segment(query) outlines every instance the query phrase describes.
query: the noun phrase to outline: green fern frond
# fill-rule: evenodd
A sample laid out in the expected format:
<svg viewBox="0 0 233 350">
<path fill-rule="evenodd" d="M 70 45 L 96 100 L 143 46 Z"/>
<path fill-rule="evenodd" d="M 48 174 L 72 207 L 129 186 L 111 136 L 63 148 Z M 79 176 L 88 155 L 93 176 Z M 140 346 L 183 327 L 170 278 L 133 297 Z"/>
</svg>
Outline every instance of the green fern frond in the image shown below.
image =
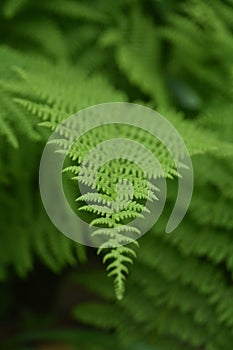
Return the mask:
<svg viewBox="0 0 233 350">
<path fill-rule="evenodd" d="M 60 234 L 48 220 L 40 203 L 38 187 L 38 168 L 42 150 L 50 132 L 58 130 L 58 139 L 53 141 L 64 155 L 72 141 L 74 143 L 67 155 L 63 171 L 64 188 L 72 209 L 88 221 L 93 241 L 102 242 L 99 252 L 115 285 L 115 293 L 121 302 L 115 302 L 111 279 L 107 277 L 90 253 L 91 264 L 85 268 L 73 269 L 74 278 L 87 293 L 88 302 L 82 299 L 74 314 L 79 323 L 89 325 L 120 339 L 119 348 L 127 349 L 196 350 L 232 350 L 233 338 L 233 323 L 232 282 L 233 278 L 232 221 L 233 192 L 232 187 L 233 165 L 232 126 L 232 58 L 233 0 L 152 1 L 132 0 L 108 1 L 54 0 L 48 1 L 4 0 L 1 7 L 0 88 L 1 109 L 0 118 L 0 194 L 1 213 L 0 280 L 6 280 L 10 276 L 12 266 L 21 278 L 33 269 L 35 257 L 57 274 L 67 265 L 76 266 L 77 261 L 85 261 L 85 248 Z M 165 220 L 177 194 L 176 182 L 184 155 L 175 141 L 169 138 L 178 164 L 178 168 L 164 145 L 150 134 L 136 128 L 122 125 L 108 125 L 96 128 L 85 134 L 77 141 L 73 124 L 57 128 L 68 116 L 92 105 L 114 101 L 130 101 L 154 108 L 167 118 L 180 133 L 192 157 L 195 176 L 195 188 L 190 208 L 184 220 L 173 235 L 164 235 Z M 143 170 L 131 161 L 115 159 L 99 167 L 104 159 L 102 151 L 91 164 L 85 163 L 86 155 L 100 143 L 118 137 L 133 140 L 147 148 L 157 159 L 162 168 L 151 167 L 150 159 L 145 158 Z M 157 188 L 161 178 L 167 179 L 168 193 L 164 214 L 148 234 L 143 236 L 139 229 L 130 224 L 132 218 L 146 221 L 147 213 L 143 205 L 147 200 L 155 210 L 161 195 Z M 86 194 L 79 194 L 76 182 L 87 186 Z M 141 154 L 139 148 L 127 149 L 133 156 Z M 85 342 L 82 347 L 99 348 L 99 344 L 89 344 Z M 80 120 L 80 129 L 85 128 L 85 120 Z M 164 131 L 165 144 L 170 136 Z M 127 291 L 124 296 L 126 277 Z"/>
<path fill-rule="evenodd" d="M 127 247 L 121 246 L 119 247 L 115 247 L 117 248 L 111 250 L 110 253 L 106 254 L 103 259 L 104 264 L 107 260 L 112 259 L 113 261 L 108 265 L 107 270 L 107 271 L 111 270 L 108 274 L 109 277 L 114 276 L 115 293 L 118 300 L 122 300 L 124 294 L 125 288 L 125 274 L 128 274 L 128 269 L 125 265 L 125 263 L 130 263 L 132 264 L 133 262 L 131 258 L 129 258 L 129 254 L 135 257 L 135 252 L 131 249 Z M 103 249 L 104 248 L 100 247 L 99 252 L 100 253 Z"/>
</svg>

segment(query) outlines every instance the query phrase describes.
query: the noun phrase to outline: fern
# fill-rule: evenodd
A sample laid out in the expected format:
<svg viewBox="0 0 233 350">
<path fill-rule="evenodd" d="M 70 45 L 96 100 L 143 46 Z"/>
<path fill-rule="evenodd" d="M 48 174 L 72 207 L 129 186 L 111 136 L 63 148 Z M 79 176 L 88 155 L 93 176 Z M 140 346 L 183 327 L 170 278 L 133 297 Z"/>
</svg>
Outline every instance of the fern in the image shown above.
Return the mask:
<svg viewBox="0 0 233 350">
<path fill-rule="evenodd" d="M 233 341 L 233 316 L 232 293 L 233 264 L 232 251 L 232 173 L 233 146 L 232 141 L 232 44 L 233 14 L 232 1 L 147 1 L 87 1 L 61 0 L 45 2 L 18 0 L 5 0 L 1 6 L 0 89 L 1 106 L 0 121 L 0 193 L 1 213 L 0 280 L 8 280 L 12 266 L 21 278 L 33 269 L 36 257 L 57 274 L 66 266 L 86 261 L 86 249 L 61 235 L 46 217 L 39 198 L 37 171 L 42 150 L 51 132 L 56 130 L 60 133 L 54 143 L 59 152 L 68 152 L 63 174 L 67 198 L 73 210 L 89 223 L 93 241 L 104 241 L 97 252 L 106 266 L 107 273 L 114 280 L 116 303 L 111 283 L 92 256 L 94 264 L 88 265 L 88 274 L 80 265 L 74 272 L 74 280 L 92 294 L 74 309 L 73 315 L 80 322 L 111 333 L 119 342 L 119 348 L 136 349 L 145 345 L 154 349 L 231 350 Z M 170 140 L 179 168 L 161 142 L 145 132 L 135 127 L 108 125 L 96 128 L 85 134 L 69 148 L 70 143 L 77 139 L 72 125 L 56 128 L 69 116 L 91 105 L 114 101 L 136 102 L 156 109 L 172 123 L 182 136 L 193 160 L 196 181 L 192 203 L 186 218 L 173 235 L 164 235 L 165 222 L 176 196 L 176 188 L 183 157 L 176 142 Z M 81 165 L 90 151 L 100 143 L 118 137 L 136 141 L 148 149 L 157 157 L 162 169 L 152 167 L 148 159 L 144 159 L 144 172 L 133 162 L 123 159 L 115 159 L 98 168 L 104 152 L 84 169 Z M 136 218 L 145 222 L 149 214 L 143 208 L 147 199 L 155 209 L 160 200 L 159 179 L 167 179 L 168 195 L 165 211 L 157 224 L 143 238 L 140 230 L 130 222 Z M 77 181 L 86 186 L 86 194 L 77 191 Z M 131 152 L 140 155 L 140 150 L 132 148 Z M 127 186 L 130 181 L 133 191 Z M 98 194 L 92 192 L 97 187 Z"/>
<path fill-rule="evenodd" d="M 64 118 L 80 109 L 79 100 L 82 108 L 85 103 L 82 98 L 85 88 L 87 104 L 90 99 L 92 93 L 95 98 L 95 103 L 101 101 L 102 96 L 97 96 L 95 87 L 101 83 L 104 88 L 108 83 L 102 79 L 94 76 L 87 81 L 84 73 L 78 74 L 82 89 L 77 89 L 73 82 L 74 70 L 69 68 L 66 64 L 62 63 L 54 67 L 47 60 L 39 59 L 36 64 L 27 71 L 20 67 L 15 67 L 14 72 L 20 84 L 24 84 L 24 91 L 20 89 L 20 85 L 12 87 L 10 80 L 6 85 L 6 89 L 14 96 L 14 103 L 18 105 L 37 119 L 44 121 L 40 124 L 54 130 Z M 134 188 L 134 201 L 127 207 L 122 206 L 118 208 L 98 206 L 83 206 L 79 209 L 101 216 L 93 220 L 89 225 L 103 225 L 107 227 L 114 227 L 127 219 L 143 217 L 143 207 L 139 201 L 148 199 L 156 202 L 155 188 L 152 182 L 163 175 L 158 169 L 154 174 L 149 161 L 144 160 L 147 177 L 151 179 L 148 184 L 142 172 L 132 163 L 124 160 L 116 160 L 102 168 L 98 176 L 97 186 L 98 190 L 109 197 L 108 202 L 114 199 L 116 195 L 115 188 L 116 184 L 123 179 L 130 181 Z M 100 163 L 96 158 L 96 164 L 90 163 L 83 174 L 78 166 L 85 157 L 89 150 L 99 143 L 110 138 L 119 137 L 119 132 L 121 137 L 139 141 L 154 153 L 162 166 L 165 177 L 172 178 L 178 175 L 174 162 L 166 149 L 159 141 L 155 142 L 152 136 L 144 132 L 138 132 L 137 128 L 123 126 L 117 129 L 113 127 L 103 126 L 87 133 L 69 150 L 68 155 L 72 162 L 78 163 L 64 170 L 72 170 L 76 175 L 75 179 L 91 189 L 95 187 L 96 180 L 92 173 L 93 169 Z M 199 130 L 184 121 L 172 111 L 168 110 L 166 114 L 177 128 L 184 135 L 191 154 L 203 153 L 207 151 L 218 152 L 218 139 L 204 131 Z M 121 299 L 123 294 L 125 275 L 128 271 L 123 262 L 132 262 L 132 255 L 134 251 L 117 246 L 131 242 L 132 238 L 122 237 L 116 229 L 116 237 L 111 237 L 108 244 L 101 246 L 101 252 L 111 244 L 116 247 L 111 252 L 111 257 L 117 261 L 115 270 L 108 274 L 116 276 L 115 282 L 117 298 Z M 67 150 L 69 140 L 75 138 L 75 134 L 72 130 L 72 126 L 67 128 L 59 127 L 60 139 L 52 141 L 62 150 Z M 231 144 L 219 142 L 221 146 L 221 154 L 232 153 Z M 116 99 L 123 95 L 114 90 L 110 91 L 108 87 L 110 99 Z M 55 78 L 49 85 L 47 79 L 47 69 Z M 196 133 L 195 141 L 188 136 L 193 134 Z M 115 214 L 109 215 L 108 210 L 114 210 Z M 36 66 L 40 74 L 36 74 Z M 206 136 L 209 140 L 206 145 Z M 172 147 L 176 150 L 176 144 Z M 181 158 L 181 154 L 176 155 Z"/>
</svg>

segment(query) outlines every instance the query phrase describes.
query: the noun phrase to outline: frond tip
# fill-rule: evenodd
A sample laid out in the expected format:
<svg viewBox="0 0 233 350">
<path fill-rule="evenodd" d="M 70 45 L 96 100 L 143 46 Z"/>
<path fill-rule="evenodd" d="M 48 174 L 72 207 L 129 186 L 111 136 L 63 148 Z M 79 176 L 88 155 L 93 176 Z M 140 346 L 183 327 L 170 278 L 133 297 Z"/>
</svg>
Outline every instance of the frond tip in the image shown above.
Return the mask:
<svg viewBox="0 0 233 350">
<path fill-rule="evenodd" d="M 126 268 L 125 263 L 129 263 L 132 264 L 133 262 L 132 258 L 128 256 L 130 255 L 136 257 L 135 253 L 131 248 L 123 246 L 119 246 L 115 248 L 114 248 L 108 253 L 104 256 L 103 261 L 105 264 L 108 260 L 112 260 L 108 266 L 106 271 L 110 271 L 108 274 L 109 277 L 114 276 L 114 280 L 115 292 L 117 300 L 122 300 L 124 295 L 125 289 L 125 280 L 126 276 L 129 272 L 127 266 Z M 103 251 L 100 247 L 99 252 Z"/>
</svg>

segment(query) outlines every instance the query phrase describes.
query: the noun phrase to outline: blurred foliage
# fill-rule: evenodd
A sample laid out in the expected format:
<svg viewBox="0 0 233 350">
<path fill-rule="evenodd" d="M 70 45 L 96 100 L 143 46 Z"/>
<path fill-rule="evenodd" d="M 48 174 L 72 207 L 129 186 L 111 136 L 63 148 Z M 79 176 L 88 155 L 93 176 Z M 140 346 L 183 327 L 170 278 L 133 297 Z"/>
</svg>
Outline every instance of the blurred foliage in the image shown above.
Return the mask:
<svg viewBox="0 0 233 350">
<path fill-rule="evenodd" d="M 233 338 L 233 231 L 232 203 L 233 156 L 233 105 L 232 101 L 233 75 L 233 0 L 184 0 L 118 0 L 52 0 L 48 1 L 30 0 L 2 0 L 0 7 L 0 97 L 1 101 L 0 124 L 0 201 L 1 205 L 0 286 L 0 335 L 3 350 L 58 349 L 180 350 L 232 350 Z M 190 209 L 183 222 L 172 235 L 164 235 L 165 223 L 176 197 L 177 182 L 175 176 L 169 183 L 166 211 L 153 229 L 139 240 L 140 248 L 127 279 L 125 297 L 120 301 L 115 300 L 111 279 L 107 278 L 99 258 L 92 249 L 76 244 L 58 232 L 47 217 L 40 200 L 38 184 L 38 168 L 43 147 L 50 133 L 60 121 L 87 106 L 111 101 L 129 101 L 151 106 L 168 118 L 182 135 L 192 156 L 195 174 L 195 189 Z M 97 131 L 84 141 L 83 154 L 101 138 Z M 168 163 L 168 173 L 175 175 L 173 165 Z M 164 157 L 160 161 L 167 167 L 168 158 Z M 118 296 L 122 297 L 122 290 L 117 289 Z M 44 265 L 54 272 L 44 271 Z M 70 191 L 71 202 L 75 195 Z"/>
</svg>

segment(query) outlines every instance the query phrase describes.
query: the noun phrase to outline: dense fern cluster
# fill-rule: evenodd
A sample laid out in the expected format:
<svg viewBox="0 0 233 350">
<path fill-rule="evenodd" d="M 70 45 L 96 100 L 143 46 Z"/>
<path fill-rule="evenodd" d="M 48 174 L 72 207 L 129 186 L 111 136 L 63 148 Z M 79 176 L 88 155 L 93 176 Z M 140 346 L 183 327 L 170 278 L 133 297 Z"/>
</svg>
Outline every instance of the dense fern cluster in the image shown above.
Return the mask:
<svg viewBox="0 0 233 350">
<path fill-rule="evenodd" d="M 182 224 L 170 236 L 164 233 L 170 210 L 176 198 L 178 169 L 166 148 L 149 134 L 134 127 L 105 125 L 94 129 L 82 136 L 69 150 L 64 168 L 64 182 L 72 209 L 93 226 L 100 226 L 93 231 L 93 238 L 105 236 L 109 238 L 99 249 L 110 276 L 115 278 L 115 292 L 120 303 L 115 300 L 112 286 L 103 269 L 90 266 L 87 273 L 80 267 L 73 277 L 79 285 L 94 293 L 88 302 L 77 305 L 72 315 L 82 323 L 107 332 L 113 331 L 123 348 L 129 349 L 131 345 L 149 349 L 231 350 L 233 342 L 233 307 L 232 300 L 233 258 L 232 238 L 233 226 L 232 211 L 233 199 L 232 182 L 233 174 L 232 111 L 233 73 L 232 56 L 233 2 L 229 0 L 156 1 L 124 0 L 115 2 L 104 0 L 91 1 L 61 0 L 42 2 L 35 0 L 6 0 L 1 4 L 0 89 L 1 106 L 0 121 L 0 192 L 1 214 L 0 279 L 6 280 L 13 267 L 21 277 L 31 271 L 36 255 L 50 268 L 58 272 L 67 264 L 76 265 L 77 261 L 86 261 L 89 250 L 61 235 L 48 219 L 41 203 L 38 186 L 38 170 L 41 153 L 50 133 L 69 116 L 86 107 L 101 103 L 119 101 L 139 103 L 154 108 L 166 117 L 180 132 L 193 159 L 195 178 L 195 187 L 190 209 Z M 80 165 L 90 150 L 100 143 L 116 137 L 127 138 L 140 143 L 150 150 L 160 162 L 163 172 L 153 172 L 150 163 L 145 173 L 131 161 L 123 159 L 112 160 L 99 169 L 97 180 L 98 196 L 91 192 L 96 181 L 92 171 L 101 159 L 88 165 L 84 174 Z M 159 198 L 156 180 L 164 176 L 168 184 L 168 197 L 164 212 L 158 223 L 145 235 L 135 242 L 131 237 L 140 237 L 140 231 L 129 223 L 127 233 L 123 224 L 139 216 L 143 221 L 145 200 L 149 198 L 155 207 Z M 72 128 L 62 131 L 56 145 L 63 151 L 72 134 Z M 87 187 L 86 195 L 79 193 L 74 184 L 77 180 Z M 117 192 L 117 183 L 125 184 L 121 193 Z M 128 190 L 127 181 L 131 182 L 134 188 L 133 194 Z M 129 273 L 129 264 L 135 261 Z"/>
</svg>

